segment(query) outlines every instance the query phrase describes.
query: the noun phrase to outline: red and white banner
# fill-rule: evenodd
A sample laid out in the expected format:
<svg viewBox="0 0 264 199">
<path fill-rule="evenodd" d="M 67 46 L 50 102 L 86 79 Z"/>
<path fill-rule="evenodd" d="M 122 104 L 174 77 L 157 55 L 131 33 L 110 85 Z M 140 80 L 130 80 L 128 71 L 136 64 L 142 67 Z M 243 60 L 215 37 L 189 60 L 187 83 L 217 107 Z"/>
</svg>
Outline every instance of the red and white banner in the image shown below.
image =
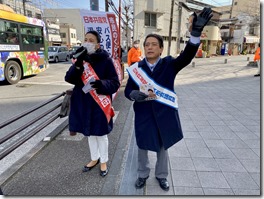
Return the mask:
<svg viewBox="0 0 264 199">
<path fill-rule="evenodd" d="M 118 56 L 119 40 L 119 29 L 116 22 L 116 18 L 114 13 L 105 12 L 97 11 L 93 11 L 82 9 L 80 11 L 81 16 L 83 20 L 85 33 L 91 30 L 95 30 L 96 31 L 100 34 L 101 38 L 101 48 L 105 50 L 109 53 L 112 58 L 117 58 Z"/>
<path fill-rule="evenodd" d="M 111 99 L 109 95 L 101 95 L 97 94 L 95 89 L 91 89 L 90 92 L 91 95 L 103 111 L 105 113 L 108 123 L 113 116 L 114 118 L 114 111 L 111 103 Z M 91 66 L 88 62 L 85 62 L 84 67 L 84 71 L 82 75 L 82 80 L 84 84 L 85 85 L 90 84 L 89 81 L 91 79 L 99 80 L 98 76 L 97 75 Z"/>
<path fill-rule="evenodd" d="M 118 30 L 119 30 L 116 22 L 116 18 L 114 13 L 105 12 L 97 11 L 93 11 L 82 9 L 80 11 L 81 16 L 83 20 L 85 33 L 91 30 L 95 30 L 96 31 L 100 34 L 101 38 L 100 44 L 101 48 L 107 51 L 112 59 L 121 85 L 122 81 L 122 72 L 120 60 L 118 54 L 119 46 L 119 34 Z M 116 93 L 111 97 L 115 98 L 116 94 Z"/>
</svg>

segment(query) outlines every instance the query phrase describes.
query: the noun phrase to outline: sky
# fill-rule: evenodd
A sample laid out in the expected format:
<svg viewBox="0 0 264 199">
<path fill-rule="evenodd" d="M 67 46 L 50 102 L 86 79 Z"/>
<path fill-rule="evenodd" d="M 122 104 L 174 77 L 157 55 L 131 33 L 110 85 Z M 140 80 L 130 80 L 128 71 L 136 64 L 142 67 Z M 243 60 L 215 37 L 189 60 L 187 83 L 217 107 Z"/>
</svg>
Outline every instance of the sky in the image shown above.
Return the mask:
<svg viewBox="0 0 264 199">
<path fill-rule="evenodd" d="M 52 8 L 75 8 L 90 9 L 90 0 L 42 0 L 43 4 L 43 7 Z M 211 4 L 217 6 L 231 5 L 232 0 L 196 0 L 204 3 Z M 99 0 L 99 9 L 100 11 L 104 11 L 105 9 L 105 0 Z M 113 0 L 114 3 L 117 9 L 118 9 L 119 5 L 119 0 Z M 32 0 L 33 2 L 37 3 L 41 0 Z M 111 9 L 109 6 L 109 11 L 111 11 Z M 125 1 L 126 0 L 121 0 L 121 2 Z M 57 6 L 55 3 L 53 2 L 57 2 Z"/>
<path fill-rule="evenodd" d="M 90 0 L 41 0 L 42 2 L 42 6 L 48 8 L 77 8 L 86 9 L 90 9 Z M 100 11 L 104 11 L 105 9 L 105 0 L 99 0 L 99 9 Z M 117 9 L 118 9 L 118 6 L 119 0 L 113 0 L 114 3 Z M 32 0 L 32 2 L 37 3 L 39 3 L 40 0 Z M 121 0 L 123 1 L 125 0 Z"/>
</svg>

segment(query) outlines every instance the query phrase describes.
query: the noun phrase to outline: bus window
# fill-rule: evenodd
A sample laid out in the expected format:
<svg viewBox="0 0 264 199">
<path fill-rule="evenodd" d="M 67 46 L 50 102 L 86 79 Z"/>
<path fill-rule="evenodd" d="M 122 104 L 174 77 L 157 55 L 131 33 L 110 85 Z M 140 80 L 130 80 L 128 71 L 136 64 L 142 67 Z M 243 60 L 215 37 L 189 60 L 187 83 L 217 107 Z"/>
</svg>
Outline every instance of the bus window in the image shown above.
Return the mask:
<svg viewBox="0 0 264 199">
<path fill-rule="evenodd" d="M 5 11 L 0 8 L 0 58 L 0 81 L 6 81 L 10 84 L 14 84 L 18 82 L 21 78 L 26 76 L 39 73 L 46 70 L 48 68 L 48 64 L 47 37 L 46 33 L 44 32 L 45 28 L 45 24 L 42 20 L 36 19 L 31 18 L 26 16 L 15 13 Z"/>
<path fill-rule="evenodd" d="M 18 35 L 16 33 L 12 33 L 14 32 L 10 29 L 8 29 L 6 35 L 7 35 L 6 38 L 6 43 L 11 44 L 18 44 L 19 42 Z"/>
</svg>

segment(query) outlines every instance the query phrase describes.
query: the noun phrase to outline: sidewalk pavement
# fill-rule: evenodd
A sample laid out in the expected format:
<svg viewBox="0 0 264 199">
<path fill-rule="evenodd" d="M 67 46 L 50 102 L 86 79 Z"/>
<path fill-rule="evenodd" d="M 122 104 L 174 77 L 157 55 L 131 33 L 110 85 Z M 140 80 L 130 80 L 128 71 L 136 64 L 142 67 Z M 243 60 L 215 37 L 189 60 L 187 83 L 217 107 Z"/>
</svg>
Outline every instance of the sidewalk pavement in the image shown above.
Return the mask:
<svg viewBox="0 0 264 199">
<path fill-rule="evenodd" d="M 52 195 L 74 195 L 78 196 L 85 195 L 151 195 L 260 195 L 260 77 L 253 77 L 257 70 L 253 67 L 247 67 L 246 56 L 240 56 L 238 60 L 230 58 L 227 63 L 223 65 L 223 58 L 209 59 L 195 59 L 195 68 L 190 64 L 177 75 L 176 84 L 176 90 L 179 100 L 179 112 L 185 138 L 169 149 L 169 158 L 170 172 L 168 178 L 170 185 L 170 191 L 162 191 L 154 175 L 156 156 L 154 152 L 149 152 L 151 165 L 151 173 L 144 189 L 135 189 L 134 184 L 137 178 L 137 148 L 133 131 L 133 110 L 130 102 L 124 98 L 122 88 L 118 98 L 122 105 L 116 118 L 114 130 L 109 137 L 109 166 L 110 170 L 108 175 L 104 178 L 99 177 L 98 169 L 94 169 L 90 172 L 84 174 L 80 172 L 81 166 L 90 158 L 87 154 L 87 141 L 80 136 L 70 139 L 66 130 L 59 135 L 6 182 L 2 188 L 6 195 L 33 195 L 37 196 Z"/>
<path fill-rule="evenodd" d="M 193 68 L 190 65 L 184 69 L 177 75 L 176 86 L 176 91 L 179 98 L 179 111 L 184 135 L 184 139 L 169 149 L 170 171 L 168 178 L 170 185 L 170 191 L 163 191 L 159 186 L 158 182 L 155 178 L 154 173 L 156 154 L 149 151 L 151 166 L 151 173 L 144 190 L 136 190 L 133 186 L 137 178 L 136 167 L 137 169 L 137 149 L 134 136 L 131 141 L 126 166 L 127 175 L 123 177 L 119 194 L 122 195 L 234 195 L 260 195 L 260 79 L 252 76 L 257 72 L 257 68 L 246 67 L 246 56 L 240 56 L 238 60 L 234 61 L 230 56 L 227 64 L 223 64 L 225 58 L 221 57 L 214 59 L 195 59 L 197 67 Z"/>
</svg>

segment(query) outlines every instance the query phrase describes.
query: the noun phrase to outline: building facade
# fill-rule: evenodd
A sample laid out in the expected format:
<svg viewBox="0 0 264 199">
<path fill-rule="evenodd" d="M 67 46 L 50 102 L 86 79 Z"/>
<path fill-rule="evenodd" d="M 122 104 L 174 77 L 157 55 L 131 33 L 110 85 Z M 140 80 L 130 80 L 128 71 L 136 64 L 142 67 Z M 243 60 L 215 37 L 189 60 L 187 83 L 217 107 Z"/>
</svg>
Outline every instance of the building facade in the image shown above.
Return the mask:
<svg viewBox="0 0 264 199">
<path fill-rule="evenodd" d="M 64 45 L 68 47 L 69 48 L 73 46 L 76 46 L 81 42 L 77 40 L 77 38 L 76 29 L 72 26 L 74 25 L 70 25 L 65 23 L 66 24 L 60 24 L 60 33 L 62 41 L 62 45 Z"/>
<path fill-rule="evenodd" d="M 159 34 L 163 37 L 164 41 L 164 47 L 163 56 L 169 55 L 176 56 L 185 47 L 186 43 L 189 39 L 189 33 L 188 29 L 189 21 L 189 16 L 195 11 L 187 7 L 184 1 L 175 1 L 172 18 L 171 40 L 169 39 L 171 10 L 172 6 L 172 1 L 148 0 L 135 0 L 134 3 L 134 31 L 133 36 L 134 40 L 140 39 L 142 45 L 143 45 L 143 41 L 146 35 L 153 33 Z M 215 23 L 209 22 L 202 34 L 201 40 L 203 40 L 204 49 L 212 54 L 216 54 L 218 42 L 221 41 L 220 32 L 218 25 L 219 18 L 219 14 L 215 13 L 213 21 L 218 21 Z M 171 43 L 171 47 L 169 50 L 169 40 Z"/>
<path fill-rule="evenodd" d="M 59 19 L 60 23 L 63 24 L 72 24 L 72 25 L 76 30 L 76 40 L 78 40 L 82 42 L 84 41 L 85 32 L 84 31 L 84 26 L 80 13 L 80 9 L 44 9 L 44 16 L 48 18 L 55 19 L 55 18 Z"/>
<path fill-rule="evenodd" d="M 168 52 L 169 39 L 170 25 L 170 19 L 171 1 L 149 0 L 135 0 L 134 3 L 134 25 L 133 40 L 140 40 L 140 44 L 142 47 L 145 36 L 151 33 L 155 33 L 161 35 L 164 39 L 164 50 L 162 56 L 166 56 Z M 186 9 L 180 7 L 177 1 L 176 2 L 173 9 L 173 16 L 171 34 L 171 43 L 170 54 L 174 56 L 179 53 L 181 49 L 177 49 L 177 41 L 179 41 L 181 37 L 186 38 L 189 13 Z M 179 7 L 181 10 L 181 20 L 179 20 L 179 14 L 180 16 Z M 186 39 L 182 39 L 183 42 Z"/>
<path fill-rule="evenodd" d="M 24 12 L 24 8 L 23 3 L 22 1 L 14 0 L 2 0 L 1 2 L 6 5 L 12 8 L 16 13 L 31 17 L 38 18 L 38 19 L 42 19 L 42 13 L 40 9 L 35 6 L 28 3 L 29 2 L 25 3 L 25 14 Z"/>
<path fill-rule="evenodd" d="M 221 27 L 221 36 L 223 41 L 223 45 L 225 45 L 227 49 L 227 52 L 231 55 L 254 53 L 260 41 L 260 0 L 253 0 L 249 1 L 245 0 L 233 0 L 232 5 L 214 8 L 216 11 L 223 13 L 220 22 L 219 26 Z"/>
<path fill-rule="evenodd" d="M 48 38 L 48 42 L 49 46 L 61 46 L 62 42 L 62 40 L 60 34 L 60 27 L 58 23 L 57 24 L 47 19 L 46 21 L 46 25 L 48 34 L 47 33 Z"/>
</svg>

